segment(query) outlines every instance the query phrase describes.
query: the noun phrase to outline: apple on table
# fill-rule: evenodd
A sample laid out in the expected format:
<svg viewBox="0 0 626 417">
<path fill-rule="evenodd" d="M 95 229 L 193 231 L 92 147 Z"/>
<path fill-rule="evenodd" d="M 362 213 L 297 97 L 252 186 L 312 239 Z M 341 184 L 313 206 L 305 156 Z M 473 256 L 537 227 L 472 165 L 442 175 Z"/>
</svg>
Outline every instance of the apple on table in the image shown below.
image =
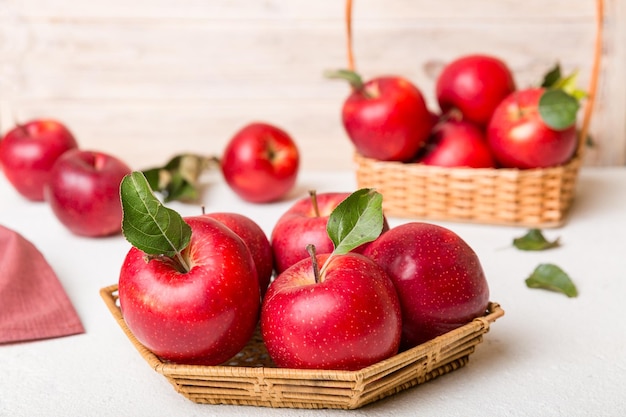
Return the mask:
<svg viewBox="0 0 626 417">
<path fill-rule="evenodd" d="M 48 182 L 51 169 L 57 159 L 68 150 L 77 148 L 78 144 L 74 136 L 66 126 L 60 122 L 52 119 L 35 119 L 23 124 L 18 124 L 6 133 L 0 142 L 0 164 L 7 179 L 20 194 L 31 201 L 44 201 L 44 185 Z"/>
</svg>

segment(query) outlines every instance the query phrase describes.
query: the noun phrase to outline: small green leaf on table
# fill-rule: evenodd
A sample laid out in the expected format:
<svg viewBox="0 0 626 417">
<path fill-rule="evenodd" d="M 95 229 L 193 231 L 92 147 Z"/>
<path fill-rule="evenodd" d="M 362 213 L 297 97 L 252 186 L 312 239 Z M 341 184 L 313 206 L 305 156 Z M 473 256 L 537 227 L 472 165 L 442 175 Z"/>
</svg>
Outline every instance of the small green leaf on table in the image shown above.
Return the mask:
<svg viewBox="0 0 626 417">
<path fill-rule="evenodd" d="M 534 228 L 529 230 L 524 236 L 513 239 L 513 244 L 517 249 L 529 251 L 540 251 L 558 247 L 560 246 L 559 238 L 552 241 L 547 240 L 540 229 Z"/>
<path fill-rule="evenodd" d="M 553 264 L 540 264 L 526 280 L 527 287 L 532 288 L 536 288 L 549 290 L 563 293 L 568 297 L 577 297 L 578 293 L 576 286 L 568 275 L 559 267 Z"/>
<path fill-rule="evenodd" d="M 141 172 L 135 171 L 125 177 L 122 181 L 120 191 L 123 212 L 122 231 L 127 240 L 135 247 L 149 255 L 162 256 L 174 259 L 184 269 L 188 271 L 189 269 L 181 254 L 183 250 L 189 244 L 191 237 L 191 229 L 177 212 L 164 206 L 155 196 L 145 176 Z"/>
</svg>

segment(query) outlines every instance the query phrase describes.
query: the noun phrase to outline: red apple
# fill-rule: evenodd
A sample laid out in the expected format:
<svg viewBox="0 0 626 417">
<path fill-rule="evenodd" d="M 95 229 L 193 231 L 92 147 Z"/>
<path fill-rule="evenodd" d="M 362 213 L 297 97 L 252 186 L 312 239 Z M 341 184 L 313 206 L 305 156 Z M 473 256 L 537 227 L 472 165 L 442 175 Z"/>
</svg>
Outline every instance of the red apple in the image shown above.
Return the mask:
<svg viewBox="0 0 626 417">
<path fill-rule="evenodd" d="M 189 272 L 182 272 L 164 258 L 156 257 L 146 257 L 145 253 L 134 247 L 128 252 L 121 269 L 119 280 L 119 300 L 125 322 L 136 338 L 155 354 L 165 360 L 187 364 L 217 365 L 229 359 L 241 350 L 249 340 L 258 322 L 260 298 L 254 262 L 246 245 L 234 232 L 219 222 L 206 216 L 186 217 L 185 221 L 191 228 L 191 241 L 181 254 L 190 266 Z"/>
<path fill-rule="evenodd" d="M 530 88 L 513 93 L 503 100 L 494 113 L 487 130 L 487 139 L 495 158 L 503 167 L 524 169 L 535 168 L 544 168 L 564 164 L 573 156 L 577 148 L 578 138 L 575 124 L 561 130 L 555 130 L 546 125 L 539 112 L 539 100 L 546 90 L 542 88 Z"/>
<path fill-rule="evenodd" d="M 372 259 L 386 271 L 392 280 L 398 293 L 401 305 L 403 326 L 401 348 L 408 349 L 461 326 L 475 318 L 484 315 L 489 301 L 489 288 L 480 261 L 471 247 L 455 233 L 443 227 L 431 224 L 418 222 L 409 222 L 393 228 L 373 242 L 366 250 L 364 254 Z"/>
<path fill-rule="evenodd" d="M 465 121 L 445 120 L 436 125 L 426 146 L 425 154 L 417 160 L 419 162 L 428 165 L 447 167 L 495 168 L 495 162 L 483 131 L 473 124 Z"/>
<path fill-rule="evenodd" d="M 483 126 L 487 125 L 494 110 L 502 100 L 515 90 L 515 83 L 511 71 L 503 61 L 493 56 L 478 54 L 459 57 L 446 65 L 436 80 L 436 96 L 442 112 L 447 113 L 458 110 L 462 115 L 464 120 Z"/>
<path fill-rule="evenodd" d="M 122 211 L 119 190 L 120 184 L 124 176 L 130 173 L 131 169 L 122 161 L 115 157 L 103 152 L 74 149 L 64 153 L 55 163 L 50 172 L 50 178 L 45 188 L 45 196 L 58 220 L 76 235 L 94 237 L 111 235 L 121 232 Z"/>
<path fill-rule="evenodd" d="M 320 369 L 357 370 L 392 356 L 397 352 L 401 334 L 401 316 L 398 297 L 389 278 L 380 267 L 360 254 L 336 255 L 316 282 L 312 259 L 305 259 L 280 274 L 271 284 L 262 305 L 261 314 L 261 329 L 264 342 L 272 359 L 278 367 Z M 317 261 L 321 266 L 326 260 L 328 255 L 317 255 Z"/>
<path fill-rule="evenodd" d="M 248 217 L 237 213 L 225 212 L 213 212 L 205 215 L 216 220 L 225 225 L 239 236 L 246 244 L 253 258 L 257 272 L 261 295 L 264 295 L 270 282 L 273 272 L 273 255 L 270 243 L 265 233 L 257 223 Z"/>
<path fill-rule="evenodd" d="M 251 123 L 237 132 L 227 145 L 221 160 L 221 166 L 224 177 L 229 186 L 244 200 L 255 203 L 265 203 L 278 200 L 287 194 L 293 187 L 296 181 L 299 167 L 299 151 L 293 139 L 283 130 L 275 126 L 264 123 Z"/>
<path fill-rule="evenodd" d="M 270 240 L 273 252 L 275 271 L 279 274 L 298 261 L 309 257 L 306 247 L 310 244 L 315 245 L 318 254 L 332 253 L 334 248 L 333 244 L 327 233 L 327 225 L 330 214 L 351 193 L 345 192 L 325 192 L 303 198 L 295 202 L 277 221 L 272 231 Z M 353 252 L 361 253 L 370 244 L 367 243 L 353 250 Z M 384 218 L 383 233 L 390 228 Z"/>
<path fill-rule="evenodd" d="M 420 90 L 409 81 L 401 77 L 393 76 L 373 78 L 364 84 L 360 81 L 352 83 L 353 89 L 351 93 L 344 102 L 342 110 L 342 118 L 347 134 L 360 154 L 366 157 L 387 161 L 407 161 L 413 158 L 426 141 L 433 125 L 433 117 L 427 106 Z"/>
<path fill-rule="evenodd" d="M 48 181 L 51 168 L 58 157 L 68 150 L 78 146 L 74 137 L 67 127 L 55 120 L 41 119 L 18 125 L 7 132 L 0 144 L 0 164 L 6 177 L 19 193 L 28 199 L 34 201 L 44 201 L 44 185 Z"/>
</svg>

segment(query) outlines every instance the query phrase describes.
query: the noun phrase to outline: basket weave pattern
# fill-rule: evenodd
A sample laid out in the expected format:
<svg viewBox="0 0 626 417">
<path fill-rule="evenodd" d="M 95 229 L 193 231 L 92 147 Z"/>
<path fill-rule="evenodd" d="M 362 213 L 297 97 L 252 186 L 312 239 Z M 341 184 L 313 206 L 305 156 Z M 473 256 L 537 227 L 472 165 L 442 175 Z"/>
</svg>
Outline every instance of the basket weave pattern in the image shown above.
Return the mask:
<svg viewBox="0 0 626 417">
<path fill-rule="evenodd" d="M 581 159 L 577 156 L 565 165 L 552 168 L 527 170 L 507 169 L 446 168 L 420 164 L 378 161 L 355 154 L 355 160 L 357 164 L 356 175 L 358 187 L 374 188 L 384 196 L 383 206 L 386 213 L 393 216 L 483 223 L 551 227 L 559 226 L 564 222 L 573 201 Z"/>
<path fill-rule="evenodd" d="M 198 403 L 260 406 L 280 408 L 299 408 L 310 409 L 321 408 L 354 409 L 426 382 L 464 366 L 490 326 L 505 313 L 497 303 L 490 303 L 486 314 L 461 327 L 383 361 L 357 371 L 309 370 L 276 368 L 270 359 L 258 331 L 245 348 L 231 360 L 219 366 L 182 365 L 164 362 L 139 342 L 126 325 L 118 305 L 117 284 L 101 289 L 100 294 L 118 324 L 141 355 L 156 372 L 166 377 L 178 392 L 190 400 Z"/>
</svg>

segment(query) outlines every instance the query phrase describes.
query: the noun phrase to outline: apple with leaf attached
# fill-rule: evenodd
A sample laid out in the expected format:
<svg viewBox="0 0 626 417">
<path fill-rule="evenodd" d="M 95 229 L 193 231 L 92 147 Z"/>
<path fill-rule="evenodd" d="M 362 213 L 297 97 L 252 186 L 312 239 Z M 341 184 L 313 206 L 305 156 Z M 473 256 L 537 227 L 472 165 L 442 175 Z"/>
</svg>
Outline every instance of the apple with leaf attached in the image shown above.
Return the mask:
<svg viewBox="0 0 626 417">
<path fill-rule="evenodd" d="M 397 353 L 399 347 L 401 330 L 401 316 L 399 300 L 392 282 L 383 269 L 365 256 L 351 252 L 355 248 L 377 238 L 383 229 L 382 195 L 370 189 L 361 189 L 352 194 L 334 209 L 328 221 L 327 232 L 335 246 L 331 254 L 316 255 L 315 245 L 307 245 L 310 256 L 285 270 L 271 283 L 261 308 L 261 333 L 271 358 L 280 367 L 315 369 L 357 370 L 385 359 Z"/>
<path fill-rule="evenodd" d="M 126 238 L 133 246 L 126 255 L 119 275 L 119 297 L 121 310 L 127 326 L 140 342 L 163 360 L 186 364 L 216 365 L 225 362 L 239 352 L 249 340 L 258 322 L 260 303 L 260 292 L 254 260 L 244 241 L 233 231 L 218 221 L 204 215 L 183 218 L 176 212 L 163 206 L 153 193 L 144 175 L 134 171 L 123 179 L 120 191 L 124 210 L 123 231 Z"/>
</svg>

